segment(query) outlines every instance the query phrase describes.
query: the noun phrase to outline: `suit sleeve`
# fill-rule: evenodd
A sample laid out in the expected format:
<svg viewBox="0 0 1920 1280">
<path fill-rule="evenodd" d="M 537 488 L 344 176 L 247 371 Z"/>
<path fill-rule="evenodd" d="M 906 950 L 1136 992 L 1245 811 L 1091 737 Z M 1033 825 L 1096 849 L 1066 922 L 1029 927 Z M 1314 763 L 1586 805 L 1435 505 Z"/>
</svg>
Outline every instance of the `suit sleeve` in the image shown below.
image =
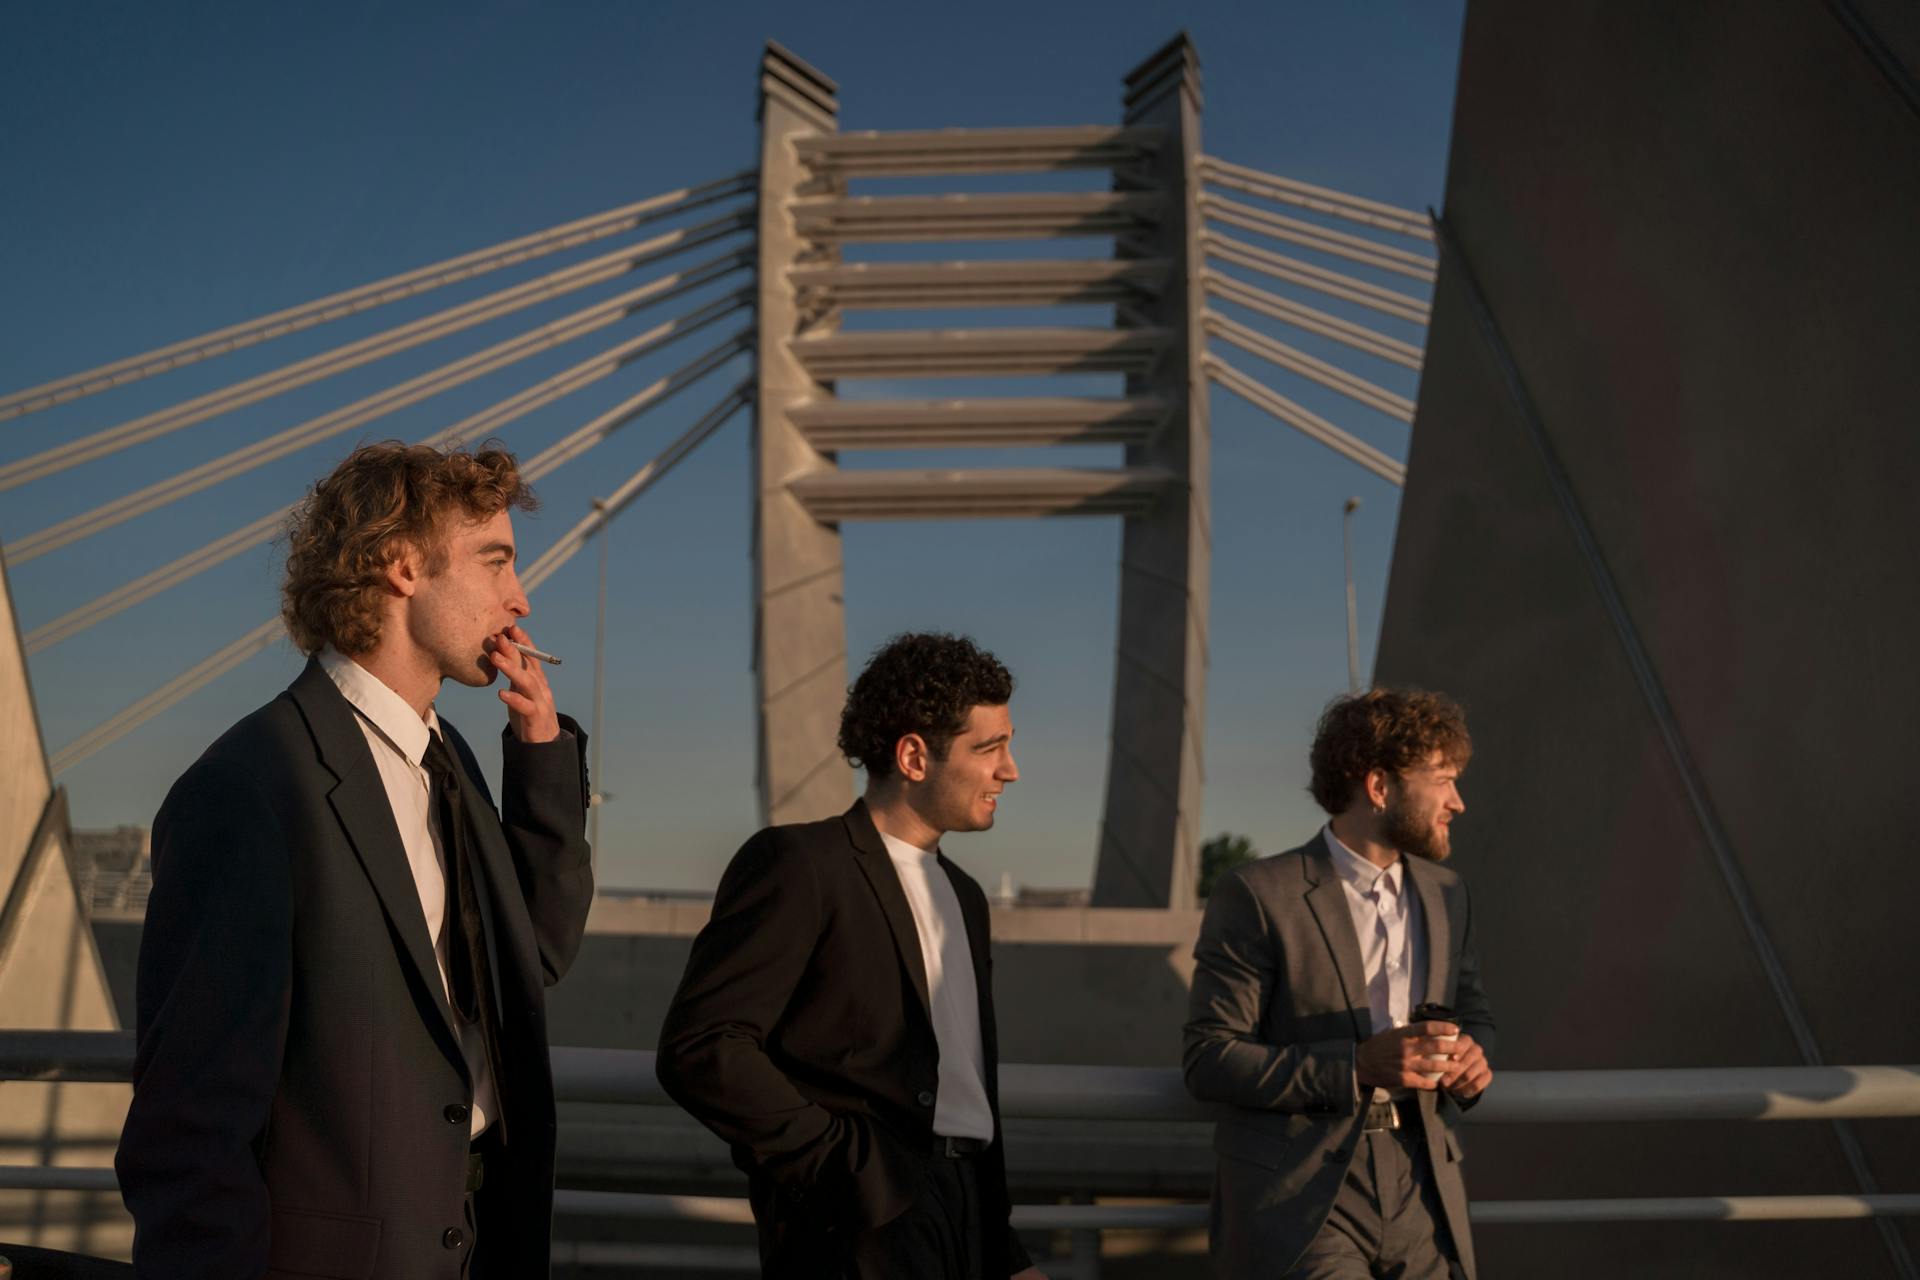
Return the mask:
<svg viewBox="0 0 1920 1280">
<path fill-rule="evenodd" d="M 717 890 L 710 921 L 696 938 L 681 982 L 664 1020 L 656 1063 L 657 1076 L 670 1097 L 737 1150 L 744 1147 L 757 1171 L 796 1197 L 822 1182 L 878 1176 L 880 1156 L 873 1127 L 827 1110 L 800 1093 L 765 1048 L 804 974 L 821 929 L 823 910 L 813 871 L 804 855 L 786 847 L 779 832 L 758 833 L 733 858 Z"/>
<path fill-rule="evenodd" d="M 154 823 L 153 882 L 138 962 L 134 1093 L 114 1163 L 124 1200 L 136 1223 L 134 1258 L 140 1274 L 188 1280 L 261 1276 L 268 1264 L 271 1217 L 260 1157 L 288 1030 L 293 918 L 291 864 L 277 815 L 260 788 L 242 769 L 201 763 L 176 785 Z"/>
<path fill-rule="evenodd" d="M 1479 1044 L 1491 1062 L 1494 1054 L 1496 1029 L 1488 999 L 1481 980 L 1481 969 L 1473 927 L 1471 897 L 1462 881 L 1463 918 L 1454 1007 L 1461 1029 Z M 1465 1112 L 1485 1097 L 1483 1092 L 1470 1099 L 1453 1101 Z"/>
<path fill-rule="evenodd" d="M 1255 1109 L 1297 1113 L 1350 1114 L 1356 1110 L 1355 1042 L 1350 1039 L 1296 1044 L 1269 1044 L 1258 1038 L 1263 1013 L 1274 991 L 1285 981 L 1282 956 L 1263 910 L 1241 874 L 1223 876 L 1209 899 L 1195 949 L 1195 967 L 1184 1034 L 1183 1062 L 1186 1086 L 1195 1099 Z"/>
<path fill-rule="evenodd" d="M 547 743 L 525 743 L 508 730 L 503 731 L 501 821 L 540 951 L 546 985 L 552 986 L 567 972 L 580 947 L 594 891 L 590 848 L 584 834 L 589 788 L 585 766 L 587 734 L 572 719 L 562 715 L 562 736 Z"/>
</svg>

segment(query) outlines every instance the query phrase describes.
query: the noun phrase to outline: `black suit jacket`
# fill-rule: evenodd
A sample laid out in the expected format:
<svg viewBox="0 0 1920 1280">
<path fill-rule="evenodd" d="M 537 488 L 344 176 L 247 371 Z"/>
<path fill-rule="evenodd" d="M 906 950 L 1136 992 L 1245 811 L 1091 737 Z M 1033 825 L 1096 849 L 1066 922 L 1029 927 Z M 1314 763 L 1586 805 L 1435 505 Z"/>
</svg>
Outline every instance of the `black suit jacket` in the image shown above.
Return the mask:
<svg viewBox="0 0 1920 1280">
<path fill-rule="evenodd" d="M 134 1095 L 115 1161 L 123 1196 L 136 1222 L 134 1257 L 139 1274 L 172 1280 L 290 1276 L 390 1280 L 457 1277 L 465 1246 L 448 1247 L 447 1231 L 463 1226 L 471 1085 L 434 957 L 423 909 L 381 779 L 350 705 L 315 662 L 285 693 L 226 732 L 175 784 L 154 823 L 152 890 L 139 960 Z M 564 973 L 578 949 L 592 892 L 585 814 L 584 734 L 541 745 L 506 737 L 502 807 L 497 814 L 469 748 L 442 722 L 471 784 L 462 790 L 490 911 L 486 924 L 502 1019 L 501 1101 L 510 1145 L 503 1185 L 486 1189 L 485 1250 L 510 1275 L 545 1276 L 549 1244 L 555 1122 L 542 989 Z"/>
<path fill-rule="evenodd" d="M 839 1276 L 832 1264 L 848 1234 L 886 1223 L 907 1209 L 922 1184 L 938 1089 L 938 1052 L 917 928 L 889 856 L 863 800 L 835 819 L 761 830 L 739 850 L 721 880 L 709 924 L 698 935 L 661 1033 L 656 1072 L 669 1095 L 731 1145 L 734 1161 L 748 1176 L 766 1277 Z M 978 988 L 987 1091 L 994 1113 L 995 1141 L 979 1159 L 988 1274 L 1011 1274 L 1029 1263 L 1010 1227 L 999 1117 L 988 907 L 978 883 L 941 855 L 962 908 Z"/>
</svg>

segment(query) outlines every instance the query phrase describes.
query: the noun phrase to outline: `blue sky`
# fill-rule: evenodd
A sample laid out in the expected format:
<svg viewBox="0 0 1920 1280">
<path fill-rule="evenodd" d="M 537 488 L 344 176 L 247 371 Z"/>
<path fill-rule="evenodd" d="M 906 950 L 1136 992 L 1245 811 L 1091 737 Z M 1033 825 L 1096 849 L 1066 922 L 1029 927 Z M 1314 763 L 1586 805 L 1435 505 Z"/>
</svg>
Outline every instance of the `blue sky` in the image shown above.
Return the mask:
<svg viewBox="0 0 1920 1280">
<path fill-rule="evenodd" d="M 843 130 L 1111 122 L 1120 118 L 1120 77 L 1184 26 L 1205 67 L 1204 148 L 1226 159 L 1415 209 L 1440 204 L 1462 3 L 1384 4 L 651 4 L 11 5 L 0 20 L 0 158 L 9 193 L 0 203 L 0 390 L 15 389 L 754 163 L 755 65 L 765 39 L 775 38 L 839 80 Z M 747 421 L 743 415 L 629 511 L 613 529 L 602 881 L 615 885 L 705 888 L 754 824 Z M 851 525 L 846 536 L 849 650 L 854 663 L 894 630 L 935 627 L 972 632 L 1014 668 L 1021 781 L 994 832 L 950 849 L 984 880 L 1073 885 L 1088 880 L 1103 792 L 1117 603 L 1117 520 Z M 1339 508 L 1349 494 L 1364 499 L 1354 527 L 1363 662 L 1370 665 L 1392 545 L 1396 490 L 1221 392 L 1214 397 L 1214 558 L 1205 830 L 1245 832 L 1268 851 L 1297 842 L 1317 820 L 1305 792 L 1305 747 L 1317 709 L 1346 683 Z M 289 500 L 361 438 L 424 435 L 634 331 L 635 324 L 534 360 L 10 571 L 14 601 L 28 629 Z M 272 614 L 277 563 L 263 547 L 30 660 L 42 726 L 55 749 Z M 637 282 L 629 280 L 303 390 L 0 496 L 0 540 L 11 539 Z M 300 661 L 282 644 L 63 776 L 82 826 L 147 821 L 174 775 L 225 726 L 287 683 Z M 0 464 L 578 259 L 578 252 L 0 426 Z M 547 510 L 519 527 L 529 560 L 746 371 L 743 366 L 634 426 L 541 485 Z M 591 699 L 594 555 L 583 553 L 536 595 L 530 629 L 569 663 L 554 674 L 563 703 L 585 719 Z M 700 348 L 693 344 L 517 422 L 501 438 L 530 454 Z M 1236 363 L 1391 453 L 1405 457 L 1406 428 L 1237 356 Z M 1117 449 L 1059 457 L 899 453 L 851 465 L 1117 465 Z M 1087 189 L 1097 175 L 880 185 L 863 190 Z M 491 739 L 500 714 L 490 695 L 452 690 L 440 705 L 477 742 Z M 1106 321 L 1089 316 L 941 313 L 913 324 Z M 1414 378 L 1342 353 L 1340 363 L 1412 396 Z M 927 245 L 867 252 L 866 257 L 924 257 Z M 974 257 L 1024 252 L 981 244 Z"/>
</svg>

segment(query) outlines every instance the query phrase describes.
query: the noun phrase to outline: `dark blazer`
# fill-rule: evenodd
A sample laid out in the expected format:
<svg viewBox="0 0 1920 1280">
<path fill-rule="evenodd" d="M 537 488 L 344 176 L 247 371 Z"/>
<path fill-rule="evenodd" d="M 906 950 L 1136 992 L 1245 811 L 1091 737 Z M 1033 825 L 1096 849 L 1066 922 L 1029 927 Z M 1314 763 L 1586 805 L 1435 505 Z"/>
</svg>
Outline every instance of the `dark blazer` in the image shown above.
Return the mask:
<svg viewBox="0 0 1920 1280">
<path fill-rule="evenodd" d="M 1221 878 L 1209 898 L 1199 937 L 1184 1042 L 1185 1079 L 1190 1092 L 1199 1100 L 1231 1104 L 1215 1127 L 1216 1170 L 1211 1229 L 1214 1269 L 1222 1278 L 1283 1274 L 1297 1260 L 1326 1220 L 1364 1128 L 1353 1077 L 1356 1045 L 1374 1033 L 1361 955 L 1347 899 L 1322 835 L 1302 847 L 1238 867 Z M 1434 862 L 1411 856 L 1404 861 L 1426 923 L 1427 973 L 1412 997 L 1451 1005 L 1463 1030 L 1493 1055 L 1494 1026 L 1480 976 L 1467 888 L 1458 874 Z M 1438 1191 L 1468 1278 L 1475 1274 L 1461 1163 L 1464 1154 L 1454 1131 L 1463 1108 L 1442 1091 L 1415 1091 Z"/>
<path fill-rule="evenodd" d="M 918 935 L 907 897 L 863 800 L 838 818 L 761 830 L 738 851 L 720 882 L 710 921 L 697 937 L 661 1034 L 656 1074 L 670 1096 L 731 1145 L 734 1161 L 747 1175 L 766 1277 L 839 1276 L 833 1263 L 849 1234 L 886 1223 L 908 1209 L 923 1180 L 938 1087 L 938 1053 Z M 999 1118 L 988 906 L 978 883 L 941 855 L 962 908 L 978 989 L 988 1097 L 994 1111 L 995 1139 L 979 1162 L 987 1275 L 1008 1275 L 1030 1264 L 1010 1226 Z"/>
<path fill-rule="evenodd" d="M 139 1274 L 172 1280 L 293 1276 L 396 1280 L 457 1277 L 466 1246 L 448 1242 L 463 1223 L 471 1085 L 445 998 L 423 910 L 384 787 L 352 708 L 315 662 L 284 693 L 225 733 L 175 784 L 154 823 L 152 891 L 138 963 L 135 1092 L 115 1162 L 123 1195 L 136 1223 L 134 1258 Z M 540 745 L 505 740 L 502 809 L 496 814 L 470 749 L 442 720 L 471 785 L 462 788 L 490 911 L 486 926 L 502 1017 L 499 1093 L 510 1146 L 502 1185 L 484 1190 L 483 1250 L 502 1275 L 546 1275 L 556 1130 L 542 988 L 562 976 L 578 950 L 592 893 L 585 815 L 584 735 Z"/>
</svg>

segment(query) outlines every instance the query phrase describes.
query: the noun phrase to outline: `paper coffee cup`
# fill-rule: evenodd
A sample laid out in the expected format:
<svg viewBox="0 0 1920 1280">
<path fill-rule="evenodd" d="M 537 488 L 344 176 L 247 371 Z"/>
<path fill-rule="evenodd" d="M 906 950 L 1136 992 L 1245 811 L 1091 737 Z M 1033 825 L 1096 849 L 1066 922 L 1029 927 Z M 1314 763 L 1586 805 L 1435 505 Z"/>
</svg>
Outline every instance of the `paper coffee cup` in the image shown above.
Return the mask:
<svg viewBox="0 0 1920 1280">
<path fill-rule="evenodd" d="M 1458 1033 L 1453 1035 L 1433 1037 L 1438 1043 L 1450 1049 L 1458 1039 Z M 1438 1081 L 1445 1072 L 1429 1072 L 1423 1073 L 1429 1081 Z M 1453 1055 L 1448 1051 L 1434 1056 L 1451 1059 Z"/>
</svg>

